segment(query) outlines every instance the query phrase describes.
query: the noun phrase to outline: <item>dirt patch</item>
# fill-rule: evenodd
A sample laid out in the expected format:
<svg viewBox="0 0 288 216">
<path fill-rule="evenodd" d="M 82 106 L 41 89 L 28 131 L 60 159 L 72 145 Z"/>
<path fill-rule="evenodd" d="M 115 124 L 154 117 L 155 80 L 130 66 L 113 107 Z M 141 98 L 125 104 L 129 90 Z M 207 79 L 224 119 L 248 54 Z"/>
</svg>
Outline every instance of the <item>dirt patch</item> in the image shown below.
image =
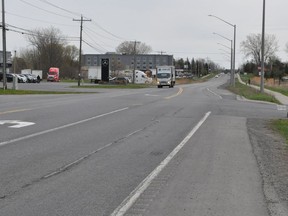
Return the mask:
<svg viewBox="0 0 288 216">
<path fill-rule="evenodd" d="M 280 81 L 280 84 L 278 79 L 268 78 L 270 79 L 264 79 L 264 84 L 267 86 L 276 87 L 283 86 L 288 87 L 288 82 L 286 81 L 287 82 L 283 81 Z M 251 80 L 251 84 L 258 85 L 260 85 L 261 81 L 261 78 L 259 77 L 253 77 Z"/>
</svg>

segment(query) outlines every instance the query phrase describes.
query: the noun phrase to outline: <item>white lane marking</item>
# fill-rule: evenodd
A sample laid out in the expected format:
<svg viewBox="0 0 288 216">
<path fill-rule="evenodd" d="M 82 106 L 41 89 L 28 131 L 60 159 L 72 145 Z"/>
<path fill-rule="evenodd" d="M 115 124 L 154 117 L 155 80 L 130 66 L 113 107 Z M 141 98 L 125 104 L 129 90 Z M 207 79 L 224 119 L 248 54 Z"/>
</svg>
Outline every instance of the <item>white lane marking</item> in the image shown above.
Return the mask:
<svg viewBox="0 0 288 216">
<path fill-rule="evenodd" d="M 72 123 L 68 124 L 58 127 L 50 129 L 36 133 L 28 135 L 14 139 L 2 142 L 0 142 L 0 146 L 2 146 L 19 141 L 34 137 L 48 133 L 56 131 L 62 129 L 66 128 L 80 124 L 105 116 L 119 112 L 129 109 L 129 107 L 127 107 L 120 109 L 116 110 L 106 113 L 96 116 L 86 119 L 82 120 Z"/>
<path fill-rule="evenodd" d="M 0 125 L 9 124 L 16 124 L 12 126 L 8 126 L 11 128 L 19 128 L 29 126 L 36 124 L 32 122 L 26 122 L 18 120 L 1 120 L 0 123 Z"/>
<path fill-rule="evenodd" d="M 144 95 L 147 96 L 158 97 L 160 95 L 147 94 Z"/>
<path fill-rule="evenodd" d="M 221 99 L 223 99 L 221 98 L 223 97 L 218 94 L 214 92 L 208 88 L 207 89 L 208 91 Z"/>
<path fill-rule="evenodd" d="M 282 110 L 286 111 L 287 107 L 286 109 L 286 105 L 277 105 L 277 109 L 278 111 L 282 111 Z"/>
<path fill-rule="evenodd" d="M 136 201 L 144 191 L 148 188 L 151 183 L 166 166 L 185 145 L 188 141 L 195 133 L 206 120 L 212 112 L 207 112 L 204 116 L 198 123 L 189 133 L 182 141 L 179 145 L 175 147 L 173 151 L 152 171 L 129 195 L 113 212 L 110 216 L 123 216 Z"/>
</svg>

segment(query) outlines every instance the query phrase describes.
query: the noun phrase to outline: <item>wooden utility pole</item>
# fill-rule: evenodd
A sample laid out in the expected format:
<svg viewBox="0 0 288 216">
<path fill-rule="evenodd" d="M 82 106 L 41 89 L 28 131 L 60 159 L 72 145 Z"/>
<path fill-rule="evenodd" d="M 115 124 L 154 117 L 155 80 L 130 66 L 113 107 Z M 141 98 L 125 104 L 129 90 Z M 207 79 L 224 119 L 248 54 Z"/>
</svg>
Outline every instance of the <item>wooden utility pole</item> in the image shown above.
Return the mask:
<svg viewBox="0 0 288 216">
<path fill-rule="evenodd" d="M 90 19 L 83 19 L 83 17 L 81 14 L 81 18 L 80 20 L 78 19 L 73 19 L 73 21 L 80 21 L 80 41 L 79 56 L 79 67 L 78 71 L 79 69 L 78 80 L 78 86 L 80 86 L 81 76 L 81 69 L 82 53 L 82 37 L 83 25 L 83 21 L 93 21 Z"/>
</svg>

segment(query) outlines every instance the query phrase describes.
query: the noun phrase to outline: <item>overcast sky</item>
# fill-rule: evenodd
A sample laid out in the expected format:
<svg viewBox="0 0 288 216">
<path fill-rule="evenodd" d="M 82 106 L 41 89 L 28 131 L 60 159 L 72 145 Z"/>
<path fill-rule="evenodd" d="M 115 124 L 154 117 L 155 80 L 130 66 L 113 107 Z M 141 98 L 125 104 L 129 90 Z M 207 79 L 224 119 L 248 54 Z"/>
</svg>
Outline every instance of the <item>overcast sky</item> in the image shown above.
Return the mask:
<svg viewBox="0 0 288 216">
<path fill-rule="evenodd" d="M 237 26 L 236 43 L 236 67 L 246 61 L 240 49 L 240 44 L 250 33 L 262 33 L 262 18 L 263 0 L 77 0 L 5 0 L 6 23 L 18 28 L 18 31 L 42 28 L 54 27 L 61 30 L 62 34 L 69 37 L 69 43 L 79 46 L 80 23 L 72 19 L 80 19 L 81 15 L 93 21 L 85 21 L 83 27 L 83 50 L 83 54 L 113 52 L 118 45 L 125 40 L 130 41 L 137 40 L 151 46 L 154 53 L 164 52 L 172 55 L 176 58 L 193 59 L 202 58 L 209 59 L 226 68 L 230 68 L 229 48 L 230 42 L 216 34 L 219 34 L 233 40 L 233 27 L 215 18 L 207 16 L 210 14 L 214 15 L 232 24 Z M 288 55 L 285 51 L 285 45 L 288 41 L 288 0 L 266 0 L 266 33 L 275 35 L 278 41 L 279 49 L 277 54 L 283 61 L 287 61 Z M 7 50 L 13 53 L 29 46 L 24 35 L 13 31 L 7 31 Z"/>
</svg>

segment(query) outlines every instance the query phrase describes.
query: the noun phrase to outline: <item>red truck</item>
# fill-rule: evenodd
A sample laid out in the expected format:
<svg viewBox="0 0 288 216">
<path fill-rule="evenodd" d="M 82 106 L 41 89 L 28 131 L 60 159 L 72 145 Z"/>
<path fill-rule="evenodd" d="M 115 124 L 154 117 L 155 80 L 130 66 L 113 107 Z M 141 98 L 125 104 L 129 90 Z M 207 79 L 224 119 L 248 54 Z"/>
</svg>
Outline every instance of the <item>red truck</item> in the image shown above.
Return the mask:
<svg viewBox="0 0 288 216">
<path fill-rule="evenodd" d="M 53 67 L 49 68 L 49 70 L 47 76 L 47 82 L 51 81 L 52 82 L 58 82 L 60 81 L 59 72 L 59 68 Z"/>
</svg>

